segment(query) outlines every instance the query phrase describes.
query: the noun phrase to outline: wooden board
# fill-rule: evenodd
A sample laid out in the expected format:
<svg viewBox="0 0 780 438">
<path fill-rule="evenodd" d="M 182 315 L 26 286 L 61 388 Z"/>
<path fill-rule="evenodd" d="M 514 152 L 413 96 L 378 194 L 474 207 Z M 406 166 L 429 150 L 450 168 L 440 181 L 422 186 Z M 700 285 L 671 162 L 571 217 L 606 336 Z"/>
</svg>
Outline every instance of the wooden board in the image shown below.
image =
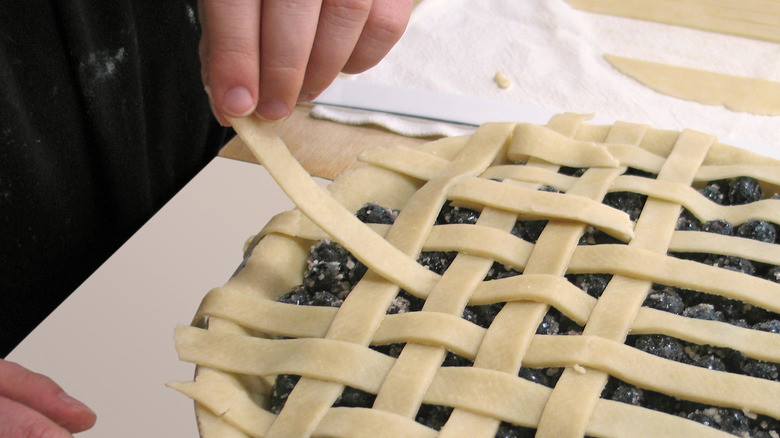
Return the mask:
<svg viewBox="0 0 780 438">
<path fill-rule="evenodd" d="M 309 116 L 312 104 L 299 104 L 289 119 L 275 123 L 274 128 L 287 145 L 295 157 L 311 175 L 331 179 L 345 171 L 361 166 L 356 157 L 361 150 L 371 146 L 391 147 L 396 145 L 415 146 L 432 140 L 434 138 L 412 138 L 399 135 L 375 126 L 350 126 L 324 120 L 313 119 Z M 237 136 L 225 145 L 219 156 L 250 162 L 258 162 Z"/>
</svg>

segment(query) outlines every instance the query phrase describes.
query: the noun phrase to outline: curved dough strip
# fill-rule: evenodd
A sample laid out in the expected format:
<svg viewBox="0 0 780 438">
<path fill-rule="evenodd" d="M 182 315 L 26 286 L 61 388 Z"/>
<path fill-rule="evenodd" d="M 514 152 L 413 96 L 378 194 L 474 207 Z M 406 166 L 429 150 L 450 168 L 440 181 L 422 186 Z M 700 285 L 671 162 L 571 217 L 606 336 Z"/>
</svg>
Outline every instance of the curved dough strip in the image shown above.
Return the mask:
<svg viewBox="0 0 780 438">
<path fill-rule="evenodd" d="M 237 133 L 299 209 L 305 213 L 307 217 L 316 223 L 373 271 L 391 279 L 396 283 L 411 291 L 428 290 L 436 280 L 437 276 L 417 263 L 368 228 L 325 190 L 316 183 L 294 158 L 281 140 L 272 130 L 270 126 L 253 117 L 230 120 Z M 402 277 L 396 274 L 403 271 Z"/>
<path fill-rule="evenodd" d="M 705 221 L 716 219 L 724 219 L 735 225 L 739 225 L 751 219 L 761 219 L 780 224 L 780 212 L 777 207 L 779 201 L 774 199 L 765 199 L 746 204 L 725 206 L 717 204 L 704 197 L 695 189 L 689 186 L 633 176 L 620 176 L 610 190 L 612 192 L 625 191 L 639 193 L 655 198 L 684 206 L 700 220 Z"/>
</svg>

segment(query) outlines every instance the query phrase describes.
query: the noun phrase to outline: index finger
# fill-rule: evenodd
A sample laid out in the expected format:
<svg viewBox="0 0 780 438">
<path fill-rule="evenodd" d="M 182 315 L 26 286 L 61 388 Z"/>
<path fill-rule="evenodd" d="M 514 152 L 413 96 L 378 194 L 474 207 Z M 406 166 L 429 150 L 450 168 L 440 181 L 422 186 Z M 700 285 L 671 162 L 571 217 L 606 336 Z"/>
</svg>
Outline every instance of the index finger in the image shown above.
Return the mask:
<svg viewBox="0 0 780 438">
<path fill-rule="evenodd" d="M 316 33 L 322 0 L 267 0 L 263 2 L 262 11 L 259 94 L 258 99 L 257 112 L 261 117 L 272 120 L 284 119 L 291 113 L 298 98 Z"/>
<path fill-rule="evenodd" d="M 4 398 L 28 407 L 38 412 L 71 432 L 80 432 L 91 428 L 96 420 L 96 415 L 92 410 L 80 402 L 67 395 L 60 386 L 46 376 L 30 371 L 16 363 L 0 359 L 0 398 Z"/>
<path fill-rule="evenodd" d="M 260 6 L 257 0 L 204 0 L 202 21 L 204 36 L 200 50 L 205 70 L 204 76 L 207 80 L 217 111 L 231 117 L 239 117 L 251 114 L 255 107 L 257 92 L 257 81 L 258 75 Z"/>
</svg>

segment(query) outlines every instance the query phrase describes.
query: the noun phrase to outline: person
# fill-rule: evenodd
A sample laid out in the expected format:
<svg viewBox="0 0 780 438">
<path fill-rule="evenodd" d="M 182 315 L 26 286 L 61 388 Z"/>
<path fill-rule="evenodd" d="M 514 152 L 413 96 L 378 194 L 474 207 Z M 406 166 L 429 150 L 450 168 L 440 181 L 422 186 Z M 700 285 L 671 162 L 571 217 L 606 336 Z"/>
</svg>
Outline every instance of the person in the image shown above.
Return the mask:
<svg viewBox="0 0 780 438">
<path fill-rule="evenodd" d="M 297 102 L 314 99 L 340 72 L 359 73 L 378 63 L 402 35 L 411 12 L 412 0 L 208 0 L 107 2 L 100 0 L 28 0 L 5 3 L 0 19 L 0 313 L 0 352 L 5 355 L 153 214 L 214 157 L 231 134 L 229 119 L 255 114 L 269 121 L 287 118 Z M 54 381 L 12 362 L 0 359 L 0 437 L 66 437 L 92 427 L 96 420 L 95 412 L 68 395 Z"/>
</svg>

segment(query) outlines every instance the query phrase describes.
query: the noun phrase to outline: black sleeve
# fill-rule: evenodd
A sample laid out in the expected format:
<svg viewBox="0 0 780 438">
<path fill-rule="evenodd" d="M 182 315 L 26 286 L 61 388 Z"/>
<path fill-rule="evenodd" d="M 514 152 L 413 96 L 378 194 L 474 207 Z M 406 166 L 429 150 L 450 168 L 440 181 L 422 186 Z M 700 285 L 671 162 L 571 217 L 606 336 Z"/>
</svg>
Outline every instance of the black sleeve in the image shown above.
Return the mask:
<svg viewBox="0 0 780 438">
<path fill-rule="evenodd" d="M 199 35 L 196 0 L 145 1 L 141 0 L 29 0 L 5 3 L 0 18 L 0 354 L 4 356 L 212 158 L 228 135 L 212 118 L 200 78 L 197 50 Z"/>
</svg>

